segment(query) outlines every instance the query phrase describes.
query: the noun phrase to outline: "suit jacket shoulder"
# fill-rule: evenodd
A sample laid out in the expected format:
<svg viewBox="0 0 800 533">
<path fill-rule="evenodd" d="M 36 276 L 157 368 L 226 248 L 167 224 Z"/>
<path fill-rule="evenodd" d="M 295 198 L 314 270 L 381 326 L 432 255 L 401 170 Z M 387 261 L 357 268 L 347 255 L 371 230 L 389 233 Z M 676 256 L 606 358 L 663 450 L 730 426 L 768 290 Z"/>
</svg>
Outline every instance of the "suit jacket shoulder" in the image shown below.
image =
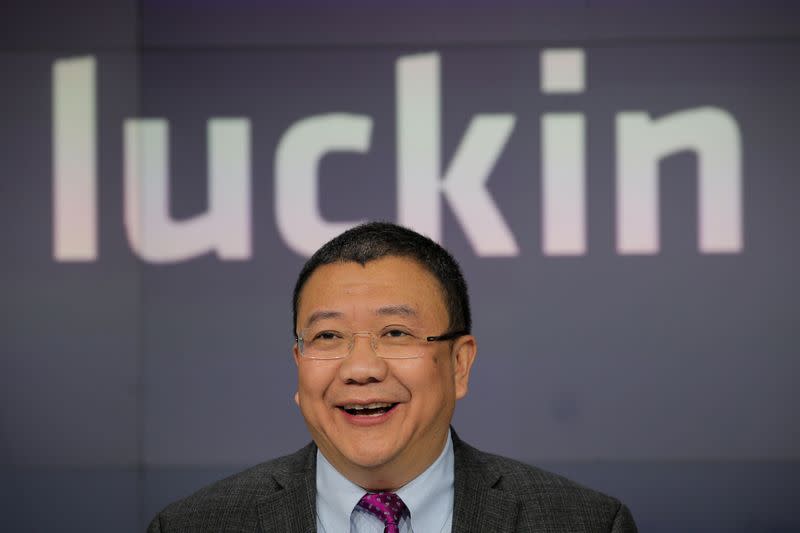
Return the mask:
<svg viewBox="0 0 800 533">
<path fill-rule="evenodd" d="M 314 492 L 316 448 L 312 443 L 297 452 L 260 464 L 207 486 L 187 497 L 168 506 L 153 519 L 147 533 L 188 532 L 230 532 L 281 531 L 287 525 L 291 526 L 291 531 L 315 531 L 315 496 Z"/>
<path fill-rule="evenodd" d="M 479 532 L 584 533 L 606 532 L 619 533 L 636 533 L 636 527 L 627 508 L 617 500 L 579 485 L 562 477 L 514 460 L 478 451 L 465 443 L 453 432 L 455 463 L 455 488 L 453 531 L 459 533 Z M 311 533 L 316 529 L 315 486 L 316 462 L 316 447 L 311 444 L 294 454 L 261 464 L 201 489 L 192 495 L 170 505 L 154 518 L 148 529 L 148 533 L 199 532 L 272 532 Z"/>
<path fill-rule="evenodd" d="M 582 486 L 563 477 L 515 460 L 479 451 L 463 442 L 454 433 L 455 473 L 454 531 L 504 531 L 545 533 L 592 532 L 635 533 L 637 529 L 629 510 L 618 500 Z"/>
</svg>

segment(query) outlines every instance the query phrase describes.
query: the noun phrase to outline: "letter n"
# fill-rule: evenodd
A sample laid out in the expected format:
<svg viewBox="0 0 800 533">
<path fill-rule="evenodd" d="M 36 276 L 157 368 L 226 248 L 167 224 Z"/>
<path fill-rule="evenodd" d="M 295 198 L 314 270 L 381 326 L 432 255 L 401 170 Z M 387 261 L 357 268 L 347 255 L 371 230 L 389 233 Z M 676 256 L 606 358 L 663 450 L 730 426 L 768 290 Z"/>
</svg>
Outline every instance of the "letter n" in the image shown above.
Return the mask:
<svg viewBox="0 0 800 533">
<path fill-rule="evenodd" d="M 622 112 L 617 115 L 617 248 L 620 254 L 653 254 L 659 252 L 658 160 L 675 153 L 688 150 L 697 153 L 698 165 L 697 179 L 698 187 L 698 248 L 703 253 L 736 253 L 742 251 L 742 208 L 741 145 L 739 128 L 734 118 L 727 112 L 719 108 L 704 107 L 677 112 L 652 121 L 645 112 Z"/>
</svg>

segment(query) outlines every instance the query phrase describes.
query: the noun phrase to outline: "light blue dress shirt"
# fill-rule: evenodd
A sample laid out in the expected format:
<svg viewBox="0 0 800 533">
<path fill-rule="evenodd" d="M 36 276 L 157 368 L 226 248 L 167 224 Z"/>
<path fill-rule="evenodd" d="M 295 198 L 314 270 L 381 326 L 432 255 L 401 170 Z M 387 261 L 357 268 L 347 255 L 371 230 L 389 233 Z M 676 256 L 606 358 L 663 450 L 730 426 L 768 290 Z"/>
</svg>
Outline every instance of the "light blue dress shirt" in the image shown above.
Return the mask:
<svg viewBox="0 0 800 533">
<path fill-rule="evenodd" d="M 444 448 L 435 462 L 417 477 L 396 491 L 410 511 L 410 519 L 404 518 L 400 524 L 400 533 L 434 533 L 451 531 L 454 497 L 454 455 L 451 437 L 449 431 Z M 317 529 L 320 533 L 383 533 L 384 525 L 381 520 L 356 506 L 366 491 L 343 476 L 329 463 L 322 453 L 317 450 L 316 489 Z"/>
</svg>

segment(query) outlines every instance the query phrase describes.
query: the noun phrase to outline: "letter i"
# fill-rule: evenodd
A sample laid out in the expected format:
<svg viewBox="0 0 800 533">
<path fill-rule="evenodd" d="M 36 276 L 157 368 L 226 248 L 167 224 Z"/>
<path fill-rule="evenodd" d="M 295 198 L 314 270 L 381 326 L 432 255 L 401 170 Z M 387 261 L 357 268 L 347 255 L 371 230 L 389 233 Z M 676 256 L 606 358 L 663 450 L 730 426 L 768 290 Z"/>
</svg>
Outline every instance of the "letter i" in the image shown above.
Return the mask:
<svg viewBox="0 0 800 533">
<path fill-rule="evenodd" d="M 542 248 L 545 255 L 558 256 L 570 256 L 586 254 L 586 235 L 585 118 L 582 113 L 570 112 L 543 113 L 541 120 L 542 238 Z M 541 52 L 540 63 L 540 89 L 545 94 L 572 94 L 585 92 L 585 55 L 583 49 L 546 49 Z"/>
</svg>

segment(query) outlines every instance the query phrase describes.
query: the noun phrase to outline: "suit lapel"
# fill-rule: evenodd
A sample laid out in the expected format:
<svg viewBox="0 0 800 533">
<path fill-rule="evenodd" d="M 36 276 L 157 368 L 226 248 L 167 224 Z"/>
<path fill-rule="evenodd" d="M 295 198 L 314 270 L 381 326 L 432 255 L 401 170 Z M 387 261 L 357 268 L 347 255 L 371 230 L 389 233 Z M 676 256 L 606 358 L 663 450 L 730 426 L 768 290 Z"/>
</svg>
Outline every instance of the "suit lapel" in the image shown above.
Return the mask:
<svg viewBox="0 0 800 533">
<path fill-rule="evenodd" d="M 514 495 L 494 488 L 501 478 L 501 474 L 487 467 L 478 455 L 478 452 L 462 442 L 453 431 L 455 463 L 454 513 L 452 530 L 459 532 L 481 532 L 490 531 L 500 533 L 514 531 L 517 511 L 517 504 Z"/>
<path fill-rule="evenodd" d="M 298 461 L 290 466 L 284 471 L 273 473 L 273 479 L 276 489 L 258 503 L 258 512 L 262 529 L 266 533 L 272 532 L 301 533 L 314 533 L 316 529 L 315 486 L 316 448 L 313 444 L 298 453 Z"/>
<path fill-rule="evenodd" d="M 517 502 L 513 494 L 495 488 L 503 476 L 487 465 L 479 452 L 461 441 L 454 431 L 452 431 L 455 461 L 454 484 L 454 509 L 452 530 L 463 533 L 491 531 L 495 533 L 512 533 L 515 527 L 517 511 Z M 273 473 L 274 488 L 258 503 L 258 512 L 263 532 L 316 533 L 316 447 L 312 444 L 296 454 L 283 470 Z"/>
</svg>

